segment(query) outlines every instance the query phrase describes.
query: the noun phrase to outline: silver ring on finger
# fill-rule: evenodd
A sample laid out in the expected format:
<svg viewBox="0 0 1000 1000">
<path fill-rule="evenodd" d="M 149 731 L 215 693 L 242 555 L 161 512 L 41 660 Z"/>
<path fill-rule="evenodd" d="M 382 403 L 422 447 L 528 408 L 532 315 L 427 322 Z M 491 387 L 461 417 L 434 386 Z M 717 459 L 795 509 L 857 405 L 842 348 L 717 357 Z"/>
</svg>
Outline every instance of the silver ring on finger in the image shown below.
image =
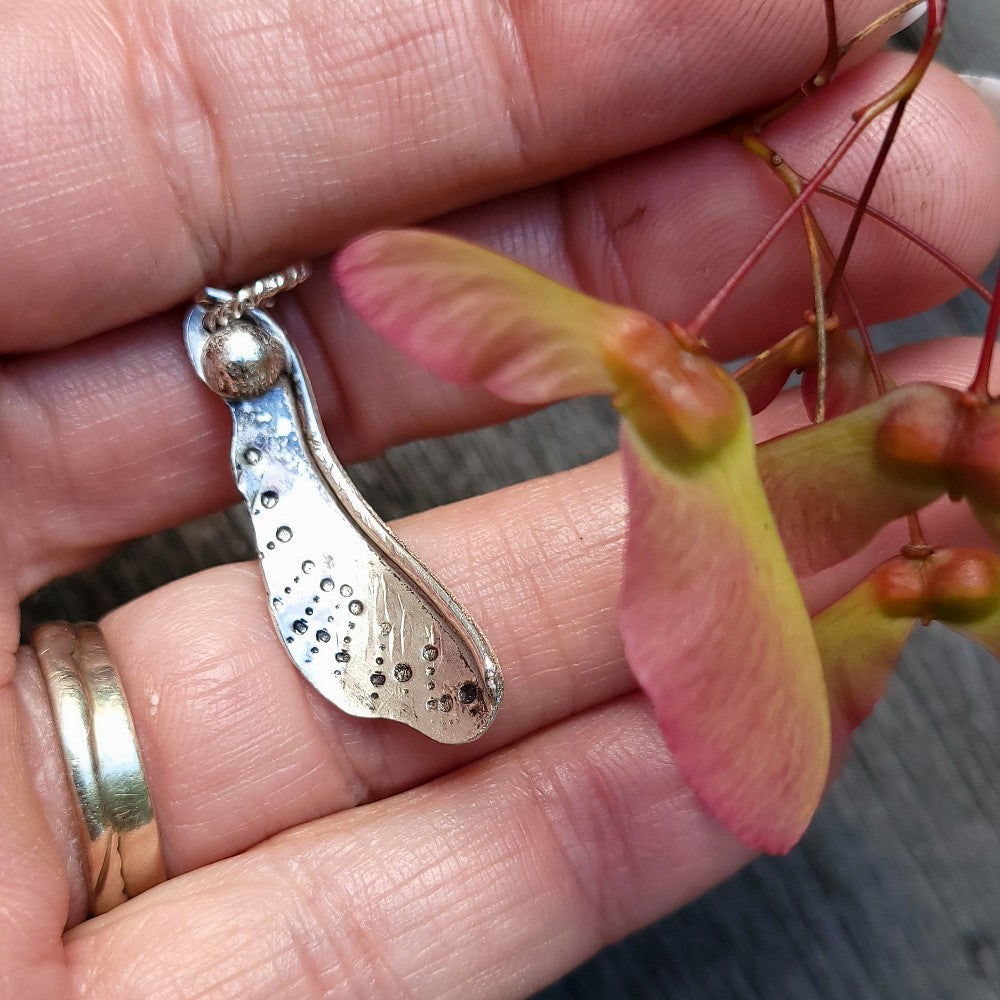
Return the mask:
<svg viewBox="0 0 1000 1000">
<path fill-rule="evenodd" d="M 103 634 L 96 624 L 76 624 L 59 621 L 39 625 L 32 634 L 32 644 L 45 684 L 83 838 L 90 915 L 102 914 L 166 879 L 160 837 L 129 708 Z"/>
</svg>

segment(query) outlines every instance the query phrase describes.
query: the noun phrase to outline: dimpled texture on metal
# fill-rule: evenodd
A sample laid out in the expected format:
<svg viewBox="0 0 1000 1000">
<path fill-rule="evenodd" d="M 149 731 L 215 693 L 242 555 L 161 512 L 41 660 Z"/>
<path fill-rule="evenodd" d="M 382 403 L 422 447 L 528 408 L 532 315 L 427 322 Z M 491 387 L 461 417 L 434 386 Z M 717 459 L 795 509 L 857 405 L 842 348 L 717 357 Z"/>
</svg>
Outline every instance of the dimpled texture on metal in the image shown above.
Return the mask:
<svg viewBox="0 0 1000 1000">
<path fill-rule="evenodd" d="M 503 685 L 490 645 L 471 618 L 418 559 L 392 533 L 365 502 L 334 455 L 322 429 L 301 362 L 282 330 L 264 312 L 255 309 L 241 316 L 240 325 L 250 323 L 281 352 L 285 363 L 270 387 L 247 399 L 224 396 L 233 416 L 232 471 L 249 510 L 276 630 L 294 664 L 324 697 L 350 715 L 401 721 L 441 743 L 463 743 L 480 737 L 495 716 Z M 221 383 L 212 366 L 219 355 L 219 328 L 210 333 L 204 325 L 205 305 L 190 310 L 184 331 L 188 351 L 198 375 L 213 389 Z M 241 384 L 238 373 L 228 371 L 226 385 Z"/>
</svg>

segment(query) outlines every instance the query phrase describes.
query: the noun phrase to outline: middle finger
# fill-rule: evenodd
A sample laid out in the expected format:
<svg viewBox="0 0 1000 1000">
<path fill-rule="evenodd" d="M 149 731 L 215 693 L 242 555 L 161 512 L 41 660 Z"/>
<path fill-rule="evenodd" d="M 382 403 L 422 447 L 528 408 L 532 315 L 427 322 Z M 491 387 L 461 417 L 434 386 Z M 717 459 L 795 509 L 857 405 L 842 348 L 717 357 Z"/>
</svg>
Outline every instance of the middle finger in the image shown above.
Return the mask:
<svg viewBox="0 0 1000 1000">
<path fill-rule="evenodd" d="M 11 361 L 0 387 L 0 459 L 12 472 L 0 485 L 7 514 L 20 525 L 11 554 L 23 593 L 58 574 L 78 568 L 114 543 L 185 521 L 234 499 L 226 454 L 228 413 L 190 372 L 174 314 L 45 355 Z M 684 318 L 709 296 L 787 202 L 787 194 L 762 164 L 750 161 L 725 137 L 704 135 L 573 179 L 441 220 L 443 227 L 513 254 L 557 278 L 613 300 L 625 301 L 665 318 Z M 346 462 L 367 456 L 401 440 L 450 432 L 510 417 L 515 409 L 478 388 L 449 386 L 404 360 L 350 316 L 324 274 L 297 298 L 302 308 L 286 313 L 291 333 L 302 349 L 338 453 Z M 879 187 L 897 216 L 974 270 L 992 254 L 1000 225 L 1000 134 L 965 86 L 943 71 L 930 75 L 908 110 L 900 157 L 891 158 Z M 709 334 L 719 356 L 747 353 L 799 324 L 809 295 L 807 266 L 800 235 L 793 227 L 755 271 Z M 851 270 L 855 293 L 869 322 L 913 311 L 953 292 L 953 280 L 937 265 L 873 223 L 863 227 Z M 806 162 L 841 126 L 849 109 L 902 71 L 900 57 L 882 57 L 833 85 L 784 123 L 780 147 L 790 162 Z M 871 144 L 838 172 L 838 183 L 849 190 L 861 182 Z M 921 172 L 910 167 L 929 143 L 937 151 Z M 842 224 L 846 210 L 834 205 L 826 220 Z"/>
</svg>

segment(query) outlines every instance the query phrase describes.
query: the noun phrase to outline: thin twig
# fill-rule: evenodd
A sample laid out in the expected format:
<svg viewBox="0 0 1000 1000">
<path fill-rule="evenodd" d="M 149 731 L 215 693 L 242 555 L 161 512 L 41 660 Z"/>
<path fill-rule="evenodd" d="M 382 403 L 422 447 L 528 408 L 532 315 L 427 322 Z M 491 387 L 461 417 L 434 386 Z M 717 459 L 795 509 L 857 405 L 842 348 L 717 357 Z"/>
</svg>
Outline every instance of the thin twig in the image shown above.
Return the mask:
<svg viewBox="0 0 1000 1000">
<path fill-rule="evenodd" d="M 827 46 L 821 64 L 811 77 L 798 89 L 771 109 L 760 113 L 752 122 L 751 130 L 759 135 L 769 125 L 783 116 L 830 81 L 836 73 L 840 57 L 840 47 L 838 43 L 838 31 L 836 7 L 836 0 L 824 0 L 827 38 Z"/>
<path fill-rule="evenodd" d="M 936 51 L 943 29 L 942 21 L 947 7 L 947 0 L 933 0 L 928 9 L 928 25 L 924 41 L 907 74 L 894 86 L 874 100 L 853 112 L 854 123 L 821 167 L 803 188 L 800 194 L 773 225 L 754 249 L 720 289 L 685 328 L 693 338 L 700 338 L 705 327 L 732 292 L 753 268 L 791 219 L 797 215 L 801 207 L 828 178 L 847 152 L 873 121 L 886 110 L 913 91 L 922 78 Z"/>
<path fill-rule="evenodd" d="M 854 46 L 867 38 L 894 20 L 900 18 L 921 4 L 925 0 L 906 0 L 865 27 L 839 48 L 839 55 L 842 59 Z"/>
<path fill-rule="evenodd" d="M 926 239 L 880 210 L 869 205 L 866 210 L 868 217 L 887 227 L 916 246 L 958 277 L 964 284 L 988 303 L 992 302 L 993 297 L 989 289 L 952 259 L 937 248 Z M 825 186 L 820 186 L 816 193 L 851 206 L 857 206 L 858 198 Z"/>
<path fill-rule="evenodd" d="M 810 262 L 810 272 L 813 289 L 813 307 L 817 349 L 817 401 L 815 422 L 821 422 L 825 417 L 826 380 L 828 363 L 827 336 L 827 308 L 817 222 L 807 204 L 800 209 Z M 741 143 L 750 153 L 768 164 L 794 197 L 801 191 L 802 178 L 784 162 L 782 158 L 757 135 L 745 133 L 741 137 Z"/>
<path fill-rule="evenodd" d="M 802 188 L 803 178 L 793 169 L 766 143 L 759 136 L 746 134 L 739 137 L 743 147 L 755 157 L 766 163 L 793 196 L 797 197 Z M 886 391 L 885 379 L 866 324 L 845 276 L 840 285 L 842 296 L 853 318 L 878 394 L 883 396 Z M 819 313 L 823 320 L 823 326 L 815 325 L 817 336 L 817 423 L 825 413 L 826 369 L 827 362 L 826 317 L 825 310 Z M 810 207 L 806 204 L 801 209 L 808 239 L 812 236 L 831 266 L 835 265 L 837 258 L 828 239 Z M 819 263 L 812 254 L 814 246 L 810 245 L 812 272 L 814 276 L 821 272 Z M 817 293 L 814 283 L 814 297 L 818 302 L 821 297 Z"/>
<path fill-rule="evenodd" d="M 895 107 L 887 129 L 879 148 L 854 211 L 831 277 L 826 290 L 826 299 L 832 308 L 838 289 L 873 192 L 896 136 L 910 98 L 908 94 L 901 99 Z"/>
<path fill-rule="evenodd" d="M 1000 276 L 999 274 L 990 311 L 984 331 L 982 345 L 977 369 L 970 387 L 970 392 L 984 399 L 988 398 L 989 379 L 998 331 L 1000 327 Z"/>
</svg>

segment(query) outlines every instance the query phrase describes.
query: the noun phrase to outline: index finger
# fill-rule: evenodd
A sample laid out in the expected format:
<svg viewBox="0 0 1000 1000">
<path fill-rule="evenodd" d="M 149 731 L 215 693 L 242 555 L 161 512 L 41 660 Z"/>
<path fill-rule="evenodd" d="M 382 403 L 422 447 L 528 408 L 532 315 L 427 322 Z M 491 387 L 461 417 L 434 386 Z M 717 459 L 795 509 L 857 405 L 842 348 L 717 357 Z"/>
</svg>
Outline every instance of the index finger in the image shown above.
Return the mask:
<svg viewBox="0 0 1000 1000">
<path fill-rule="evenodd" d="M 376 5 L 310 0 L 291 5 L 275 0 L 247 4 L 167 0 L 152 4 L 115 0 L 41 0 L 6 11 L 0 33 L 0 133 L 10 140 L 0 147 L 0 244 L 0 300 L 5 318 L 0 351 L 53 347 L 167 308 L 210 281 L 232 284 L 300 257 L 317 255 L 374 223 L 411 221 L 668 140 L 795 89 L 820 61 L 825 42 L 823 13 L 812 0 L 713 0 L 703 3 L 508 1 L 484 4 L 477 0 L 392 0 Z M 844 37 L 882 11 L 880 0 L 839 4 Z"/>
</svg>

